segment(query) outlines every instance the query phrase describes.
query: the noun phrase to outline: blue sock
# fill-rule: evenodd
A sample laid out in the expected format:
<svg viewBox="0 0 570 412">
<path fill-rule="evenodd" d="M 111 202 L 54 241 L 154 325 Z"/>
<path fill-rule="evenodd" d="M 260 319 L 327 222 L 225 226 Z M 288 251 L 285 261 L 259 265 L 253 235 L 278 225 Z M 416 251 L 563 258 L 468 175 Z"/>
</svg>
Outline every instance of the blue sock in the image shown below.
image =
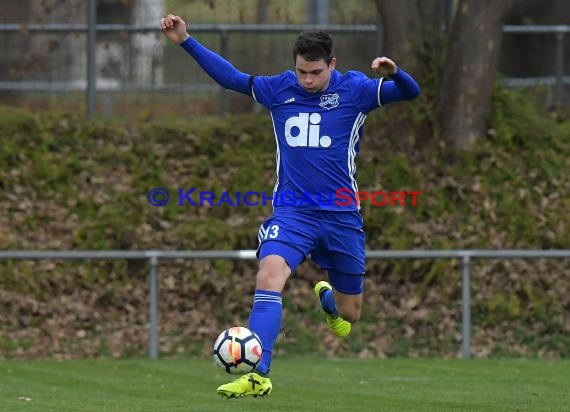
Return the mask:
<svg viewBox="0 0 570 412">
<path fill-rule="evenodd" d="M 254 301 L 251 313 L 249 319 L 248 327 L 259 336 L 262 344 L 262 358 L 256 369 L 261 375 L 266 375 L 269 373 L 273 347 L 280 331 L 282 318 L 282 302 L 281 293 L 256 289 L 254 297 Z"/>
<path fill-rule="evenodd" d="M 338 311 L 334 300 L 334 296 L 332 291 L 328 289 L 321 293 L 320 299 L 322 308 L 328 315 L 339 316 Z"/>
</svg>

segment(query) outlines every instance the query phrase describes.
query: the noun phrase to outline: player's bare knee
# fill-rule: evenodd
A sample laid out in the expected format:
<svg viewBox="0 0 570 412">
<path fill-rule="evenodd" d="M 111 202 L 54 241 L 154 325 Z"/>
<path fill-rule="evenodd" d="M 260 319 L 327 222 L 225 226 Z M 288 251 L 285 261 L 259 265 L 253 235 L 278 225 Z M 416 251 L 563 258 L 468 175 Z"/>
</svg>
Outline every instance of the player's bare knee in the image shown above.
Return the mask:
<svg viewBox="0 0 570 412">
<path fill-rule="evenodd" d="M 269 257 L 262 260 L 260 267 L 257 273 L 256 282 L 256 287 L 259 289 L 274 291 L 281 291 L 285 283 L 291 272 L 289 268 L 283 259 L 271 258 Z"/>
<path fill-rule="evenodd" d="M 257 275 L 257 281 L 260 282 L 270 282 L 273 278 L 279 277 L 280 269 L 269 265 L 266 266 L 262 267 L 258 270 Z"/>
</svg>

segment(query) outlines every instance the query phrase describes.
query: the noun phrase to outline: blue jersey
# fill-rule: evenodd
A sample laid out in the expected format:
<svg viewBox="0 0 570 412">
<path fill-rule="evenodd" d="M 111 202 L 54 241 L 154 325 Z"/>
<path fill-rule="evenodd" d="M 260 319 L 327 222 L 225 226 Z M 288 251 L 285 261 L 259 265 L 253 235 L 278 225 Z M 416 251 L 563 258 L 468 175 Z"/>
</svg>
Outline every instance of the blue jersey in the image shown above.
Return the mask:
<svg viewBox="0 0 570 412">
<path fill-rule="evenodd" d="M 342 74 L 337 71 L 332 71 L 328 89 L 323 93 L 307 93 L 298 83 L 295 73 L 288 71 L 275 76 L 253 76 L 239 71 L 230 63 L 190 37 L 180 44 L 212 78 L 224 88 L 250 95 L 271 112 L 277 144 L 277 177 L 273 199 L 274 209 L 352 211 L 359 209 L 353 195 L 357 191 L 355 159 L 359 151 L 359 144 L 367 114 L 374 109 L 392 102 L 414 99 L 421 91 L 415 80 L 400 68 L 387 80 L 380 78 L 371 79 L 362 73 L 353 71 Z"/>
<path fill-rule="evenodd" d="M 253 79 L 252 92 L 254 99 L 268 109 L 271 113 L 277 145 L 277 180 L 275 185 L 273 203 L 275 208 L 285 208 L 323 210 L 357 210 L 356 201 L 347 206 L 346 198 L 337 198 L 337 192 L 342 189 L 344 194 L 357 191 L 355 159 L 359 151 L 359 144 L 367 114 L 372 110 L 381 106 L 380 97 L 381 79 L 371 79 L 359 72 L 350 71 L 345 74 L 333 70 L 327 91 L 320 93 L 308 93 L 301 87 L 292 71 L 288 71 L 276 76 L 258 76 Z"/>
</svg>

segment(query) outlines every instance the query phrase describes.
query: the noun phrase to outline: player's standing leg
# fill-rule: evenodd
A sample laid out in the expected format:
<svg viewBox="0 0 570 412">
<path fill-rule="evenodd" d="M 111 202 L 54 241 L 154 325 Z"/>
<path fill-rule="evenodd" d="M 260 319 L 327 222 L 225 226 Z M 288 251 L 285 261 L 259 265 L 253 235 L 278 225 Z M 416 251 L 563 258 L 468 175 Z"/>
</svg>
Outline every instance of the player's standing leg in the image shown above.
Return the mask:
<svg viewBox="0 0 570 412">
<path fill-rule="evenodd" d="M 255 371 L 218 388 L 218 393 L 227 397 L 238 397 L 246 395 L 261 396 L 269 394 L 273 388 L 268 376 L 272 358 L 273 348 L 281 328 L 282 316 L 282 292 L 286 282 L 297 266 L 309 255 L 316 240 L 316 233 L 319 225 L 311 218 L 299 213 L 284 213 L 272 215 L 260 228 L 258 236 L 259 243 L 258 254 L 260 265 L 256 278 L 256 288 L 252 310 L 250 314 L 248 327 L 259 336 L 262 344 L 262 358 Z"/>
<path fill-rule="evenodd" d="M 257 274 L 253 307 L 250 315 L 248 327 L 258 335 L 261 341 L 263 353 L 261 361 L 254 372 L 245 375 L 229 383 L 220 386 L 216 391 L 221 395 L 231 398 L 252 395 L 256 397 L 271 394 L 272 384 L 268 376 L 269 372 L 273 348 L 281 327 L 282 315 L 282 303 L 281 292 L 292 271 L 281 256 L 275 255 L 268 255 L 260 261 L 260 268 Z"/>
</svg>

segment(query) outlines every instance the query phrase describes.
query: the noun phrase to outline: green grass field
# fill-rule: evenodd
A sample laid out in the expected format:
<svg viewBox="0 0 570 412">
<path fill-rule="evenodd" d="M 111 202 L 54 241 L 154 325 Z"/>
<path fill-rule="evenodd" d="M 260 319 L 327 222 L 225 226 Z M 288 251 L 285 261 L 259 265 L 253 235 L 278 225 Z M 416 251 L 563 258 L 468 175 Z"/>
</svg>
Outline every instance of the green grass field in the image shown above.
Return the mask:
<svg viewBox="0 0 570 412">
<path fill-rule="evenodd" d="M 357 360 L 352 359 L 332 360 L 309 357 L 282 357 L 274 360 L 272 376 L 274 388 L 271 396 L 264 398 L 223 399 L 217 396 L 215 388 L 233 377 L 221 372 L 210 361 L 184 358 L 152 361 L 148 359 L 55 361 L 30 361 L 10 360 L 0 361 L 0 411 L 204 411 L 422 411 L 557 411 L 570 410 L 570 361 L 524 360 L 511 359 L 499 360 L 458 360 L 421 359 Z"/>
</svg>

